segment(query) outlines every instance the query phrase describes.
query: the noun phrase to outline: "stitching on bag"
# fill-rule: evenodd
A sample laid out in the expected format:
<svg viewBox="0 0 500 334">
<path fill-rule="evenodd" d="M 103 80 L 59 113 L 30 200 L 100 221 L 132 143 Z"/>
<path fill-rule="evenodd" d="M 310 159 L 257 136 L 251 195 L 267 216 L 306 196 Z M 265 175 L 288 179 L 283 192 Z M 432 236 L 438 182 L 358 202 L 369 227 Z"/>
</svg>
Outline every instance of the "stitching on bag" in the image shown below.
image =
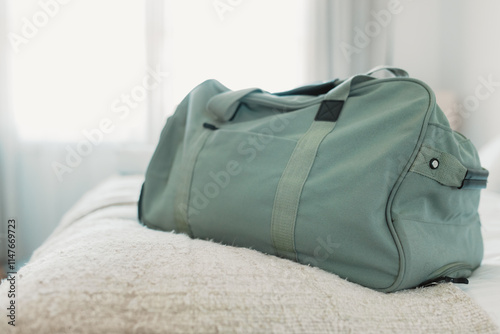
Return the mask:
<svg viewBox="0 0 500 334">
<path fill-rule="evenodd" d="M 386 207 L 386 221 L 391 234 L 399 254 L 399 268 L 397 276 L 394 282 L 390 286 L 379 290 L 388 291 L 393 291 L 398 289 L 405 281 L 406 263 L 406 258 L 402 242 L 397 234 L 391 212 L 396 195 L 415 160 L 426 135 L 429 122 L 432 113 L 435 109 L 435 98 L 430 88 L 426 84 L 419 80 L 410 78 L 391 78 L 384 81 L 399 81 L 410 82 L 418 85 L 427 92 L 428 103 L 419 136 L 416 144 L 408 162 L 396 183 L 391 191 Z"/>
<path fill-rule="evenodd" d="M 400 218 L 394 219 L 394 222 L 405 222 L 412 223 L 427 224 L 435 226 L 449 226 L 462 227 L 466 227 L 468 228 L 477 224 L 481 225 L 480 224 L 479 215 L 476 215 L 477 219 L 475 223 L 473 224 L 466 224 L 446 223 L 436 223 L 414 219 L 410 219 Z"/>
</svg>

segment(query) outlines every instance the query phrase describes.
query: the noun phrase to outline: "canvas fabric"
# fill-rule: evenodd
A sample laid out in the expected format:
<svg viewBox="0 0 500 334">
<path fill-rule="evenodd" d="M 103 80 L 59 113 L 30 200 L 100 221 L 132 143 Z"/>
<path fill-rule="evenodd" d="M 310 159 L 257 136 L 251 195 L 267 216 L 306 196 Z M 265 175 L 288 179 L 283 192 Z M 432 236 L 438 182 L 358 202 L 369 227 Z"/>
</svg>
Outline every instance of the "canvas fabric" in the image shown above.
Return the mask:
<svg viewBox="0 0 500 334">
<path fill-rule="evenodd" d="M 320 268 L 372 289 L 388 292 L 409 288 L 444 277 L 455 278 L 468 277 L 481 263 L 483 247 L 478 210 L 480 189 L 485 187 L 488 173 L 481 166 L 477 152 L 470 140 L 452 130 L 444 114 L 437 105 L 433 91 L 422 81 L 408 77 L 402 69 L 388 69 L 395 77 L 377 78 L 370 73 L 322 84 L 302 87 L 288 92 L 272 94 L 255 87 L 234 92 L 215 80 L 205 81 L 190 92 L 167 122 L 148 168 L 139 203 L 139 219 L 150 228 L 188 234 L 195 238 L 215 240 L 224 244 L 250 248 Z"/>
</svg>

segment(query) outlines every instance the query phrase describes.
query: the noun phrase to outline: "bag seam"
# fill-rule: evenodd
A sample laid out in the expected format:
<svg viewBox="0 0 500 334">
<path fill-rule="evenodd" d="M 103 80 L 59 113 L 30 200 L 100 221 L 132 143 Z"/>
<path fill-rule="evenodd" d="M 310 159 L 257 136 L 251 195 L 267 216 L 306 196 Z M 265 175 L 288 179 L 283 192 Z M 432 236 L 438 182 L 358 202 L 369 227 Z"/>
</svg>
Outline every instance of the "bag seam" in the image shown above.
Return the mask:
<svg viewBox="0 0 500 334">
<path fill-rule="evenodd" d="M 448 226 L 463 227 L 469 227 L 479 224 L 480 226 L 479 217 L 477 214 L 477 221 L 473 224 L 463 224 L 443 223 L 435 223 L 421 220 L 413 219 L 398 218 L 394 219 L 394 222 L 398 221 L 403 222 L 413 222 L 417 223 L 435 225 L 440 226 L 444 225 Z"/>
<path fill-rule="evenodd" d="M 392 207 L 396 196 L 404 180 L 416 158 L 419 150 L 424 140 L 428 127 L 430 118 L 433 112 L 435 112 L 435 97 L 430 88 L 426 84 L 419 80 L 411 78 L 391 78 L 391 81 L 397 81 L 412 82 L 422 87 L 427 92 L 429 101 L 418 139 L 408 162 L 392 189 L 387 202 L 386 211 L 386 221 L 399 255 L 399 269 L 396 278 L 392 284 L 386 288 L 380 289 L 382 291 L 394 291 L 399 289 L 405 279 L 406 265 L 406 259 L 404 247 L 396 231 L 392 214 Z"/>
</svg>

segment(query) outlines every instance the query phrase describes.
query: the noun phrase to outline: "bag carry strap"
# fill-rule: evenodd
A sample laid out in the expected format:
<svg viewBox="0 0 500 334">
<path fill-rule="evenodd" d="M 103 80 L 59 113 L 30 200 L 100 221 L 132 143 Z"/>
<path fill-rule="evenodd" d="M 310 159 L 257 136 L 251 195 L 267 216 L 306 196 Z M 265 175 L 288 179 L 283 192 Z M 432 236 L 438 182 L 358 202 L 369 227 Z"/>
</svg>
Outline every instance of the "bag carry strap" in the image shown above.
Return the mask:
<svg viewBox="0 0 500 334">
<path fill-rule="evenodd" d="M 381 71 L 387 71 L 391 73 L 396 77 L 409 77 L 408 73 L 405 70 L 398 68 L 385 65 L 381 65 L 383 66 L 378 66 L 366 72 L 366 75 L 371 75 L 376 72 Z"/>
<path fill-rule="evenodd" d="M 311 125 L 305 134 L 299 139 L 279 180 L 274 201 L 271 219 L 271 238 L 276 255 L 296 261 L 298 260 L 295 245 L 295 227 L 299 204 L 302 191 L 316 157 L 317 152 L 322 141 L 334 128 L 339 117 L 344 104 L 348 97 L 353 84 L 375 79 L 368 76 L 361 75 L 352 77 L 342 83 L 326 94 Z"/>
<path fill-rule="evenodd" d="M 262 90 L 258 88 L 250 88 L 237 91 L 228 91 L 217 95 L 213 97 L 208 101 L 206 110 L 213 117 L 215 121 L 221 122 L 225 122 L 231 119 L 239 105 L 241 99 L 248 95 L 252 93 L 258 92 L 262 92 Z"/>
<path fill-rule="evenodd" d="M 336 123 L 335 121 L 314 121 L 306 133 L 299 139 L 289 160 L 279 180 L 274 201 L 271 219 L 271 236 L 276 255 L 296 261 L 297 257 L 295 246 L 295 226 L 299 203 L 303 187 L 307 179 L 313 164 L 319 147 L 324 138 L 332 131 Z"/>
<path fill-rule="evenodd" d="M 290 90 L 282 92 L 273 93 L 273 95 L 279 96 L 300 95 L 306 95 L 317 96 L 322 95 L 327 93 L 339 85 L 342 81 L 337 78 L 330 81 L 318 84 L 307 85 Z M 408 73 L 404 70 L 399 68 L 384 65 L 373 68 L 363 75 L 370 76 L 376 72 L 383 71 L 387 71 L 391 73 L 396 77 L 409 77 Z"/>
<path fill-rule="evenodd" d="M 350 90 L 350 86 L 352 82 L 375 79 L 369 75 L 379 71 L 388 71 L 397 77 L 408 77 L 407 72 L 401 69 L 387 66 L 380 66 L 370 70 L 364 75 L 357 75 L 343 81 L 336 79 L 322 84 L 302 86 L 288 91 L 271 94 L 263 91 L 258 88 L 251 88 L 235 91 L 228 91 L 215 95 L 208 101 L 206 110 L 216 122 L 227 122 L 232 118 L 242 100 L 272 107 L 279 109 L 284 108 L 301 108 L 318 103 L 318 97 L 321 101 L 320 95 L 326 95 L 324 100 L 345 100 Z M 292 98 L 297 95 L 308 96 L 312 96 L 312 99 L 297 101 Z M 339 90 L 337 86 L 344 86 L 344 89 Z M 338 97 L 333 97 L 338 94 L 343 95 Z M 339 92 L 347 92 L 347 95 Z M 291 98 L 290 102 L 286 97 Z"/>
<path fill-rule="evenodd" d="M 443 185 L 453 187 L 460 189 L 481 189 L 486 188 L 489 172 L 485 169 L 467 169 L 454 155 L 423 145 L 420 149 L 414 162 L 410 169 L 411 172 L 414 172 L 434 180 Z"/>
</svg>

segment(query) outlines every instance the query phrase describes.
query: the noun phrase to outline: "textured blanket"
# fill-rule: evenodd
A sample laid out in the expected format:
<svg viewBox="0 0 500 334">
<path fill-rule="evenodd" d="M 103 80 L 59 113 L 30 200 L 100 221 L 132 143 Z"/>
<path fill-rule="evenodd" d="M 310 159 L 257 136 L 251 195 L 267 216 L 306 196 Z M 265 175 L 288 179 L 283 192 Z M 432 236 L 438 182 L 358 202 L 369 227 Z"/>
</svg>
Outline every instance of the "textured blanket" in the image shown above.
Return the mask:
<svg viewBox="0 0 500 334">
<path fill-rule="evenodd" d="M 349 282 L 321 270 L 263 254 L 253 250 L 224 246 L 210 241 L 192 240 L 186 236 L 152 230 L 141 226 L 136 219 L 136 203 L 141 178 L 115 178 L 87 194 L 66 216 L 48 240 L 37 250 L 28 264 L 18 272 L 16 303 L 18 307 L 15 327 L 8 325 L 6 317 L 8 283 L 4 281 L 0 286 L 0 333 L 389 333 L 497 333 L 498 330 L 483 310 L 458 288 L 450 284 L 386 294 L 374 291 Z"/>
</svg>

